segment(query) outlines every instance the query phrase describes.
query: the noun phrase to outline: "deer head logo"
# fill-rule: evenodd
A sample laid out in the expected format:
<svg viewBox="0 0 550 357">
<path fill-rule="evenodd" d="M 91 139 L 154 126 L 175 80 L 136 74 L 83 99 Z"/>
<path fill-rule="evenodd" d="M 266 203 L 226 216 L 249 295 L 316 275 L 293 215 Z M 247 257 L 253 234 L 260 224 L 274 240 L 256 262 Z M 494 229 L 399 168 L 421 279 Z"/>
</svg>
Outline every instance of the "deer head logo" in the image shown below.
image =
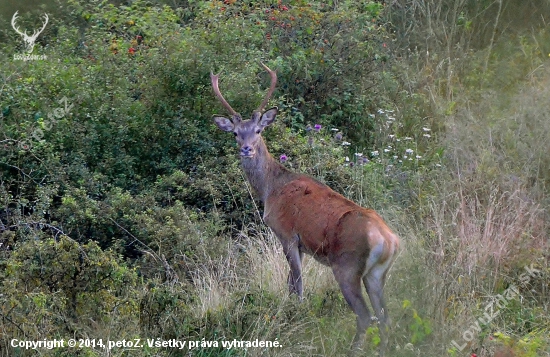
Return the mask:
<svg viewBox="0 0 550 357">
<path fill-rule="evenodd" d="M 34 48 L 35 42 L 40 33 L 44 30 L 47 24 L 49 19 L 47 14 L 44 14 L 44 19 L 42 28 L 34 31 L 34 33 L 30 36 L 27 34 L 26 29 L 24 33 L 17 27 L 16 23 L 18 11 L 16 11 L 12 18 L 11 23 L 12 27 L 18 34 L 22 36 L 25 43 L 25 50 L 27 54 L 31 54 Z"/>
</svg>

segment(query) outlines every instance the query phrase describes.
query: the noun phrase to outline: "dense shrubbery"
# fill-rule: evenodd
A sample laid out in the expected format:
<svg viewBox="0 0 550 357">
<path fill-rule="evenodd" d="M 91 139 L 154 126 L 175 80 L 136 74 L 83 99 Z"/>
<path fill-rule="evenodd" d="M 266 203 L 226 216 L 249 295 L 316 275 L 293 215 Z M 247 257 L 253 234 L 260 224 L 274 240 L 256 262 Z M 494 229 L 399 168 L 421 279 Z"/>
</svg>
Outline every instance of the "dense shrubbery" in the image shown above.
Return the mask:
<svg viewBox="0 0 550 357">
<path fill-rule="evenodd" d="M 525 303 L 506 305 L 501 318 L 485 326 L 467 350 L 487 357 L 498 346 L 514 350 L 517 355 L 532 356 L 548 351 L 547 269 L 549 164 L 548 157 L 548 31 L 541 30 L 526 38 L 519 26 L 507 42 L 501 23 L 515 7 L 501 9 L 486 1 L 394 2 L 390 8 L 377 1 L 183 1 L 178 8 L 139 1 L 126 5 L 71 0 L 57 9 L 35 50 L 48 56 L 47 60 L 21 62 L 5 56 L 1 58 L 0 113 L 0 355 L 12 355 L 7 348 L 12 337 L 31 339 L 83 337 L 121 340 L 126 338 L 203 339 L 213 341 L 260 338 L 281 341 L 286 348 L 259 352 L 268 355 L 338 355 L 346 352 L 355 323 L 329 273 L 310 262 L 306 264 L 306 304 L 286 297 L 286 263 L 274 237 L 262 226 L 261 213 L 240 170 L 232 138 L 216 129 L 210 120 L 213 113 L 223 113 L 210 88 L 209 72 L 221 72 L 221 89 L 231 105 L 246 117 L 260 102 L 268 82 L 259 60 L 278 70 L 278 89 L 270 104 L 279 106 L 278 121 L 264 134 L 272 154 L 294 170 L 310 174 L 363 205 L 378 209 L 401 234 L 406 248 L 392 273 L 388 288 L 389 308 L 398 332 L 392 336 L 392 355 L 459 355 L 450 346 L 482 311 L 485 300 L 517 282 L 524 265 L 534 262 L 542 274 L 524 291 Z M 21 38 L 10 29 L 1 34 L 3 54 L 19 53 Z M 51 351 L 52 355 L 105 355 L 101 349 Z M 217 349 L 192 351 L 196 355 L 242 355 L 245 351 Z M 489 30 L 477 15 L 489 20 L 497 13 L 494 28 Z M 170 350 L 142 350 L 142 355 L 172 354 Z M 368 332 L 369 348 L 377 344 L 375 327 Z M 111 355 L 130 353 L 121 348 Z"/>
</svg>

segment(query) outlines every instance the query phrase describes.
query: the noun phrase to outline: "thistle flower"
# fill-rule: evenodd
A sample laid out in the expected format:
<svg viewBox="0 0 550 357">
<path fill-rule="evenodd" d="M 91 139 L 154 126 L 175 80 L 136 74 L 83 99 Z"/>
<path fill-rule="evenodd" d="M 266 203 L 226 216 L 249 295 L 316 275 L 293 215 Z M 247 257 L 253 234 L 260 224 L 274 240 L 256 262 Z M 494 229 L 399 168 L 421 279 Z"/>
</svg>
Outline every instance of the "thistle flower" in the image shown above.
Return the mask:
<svg viewBox="0 0 550 357">
<path fill-rule="evenodd" d="M 315 131 L 319 132 L 322 128 L 323 127 L 319 124 L 315 124 L 314 127 Z"/>
<path fill-rule="evenodd" d="M 281 163 L 285 163 L 288 159 L 288 157 L 284 154 L 283 153 L 280 157 L 280 161 Z"/>
</svg>

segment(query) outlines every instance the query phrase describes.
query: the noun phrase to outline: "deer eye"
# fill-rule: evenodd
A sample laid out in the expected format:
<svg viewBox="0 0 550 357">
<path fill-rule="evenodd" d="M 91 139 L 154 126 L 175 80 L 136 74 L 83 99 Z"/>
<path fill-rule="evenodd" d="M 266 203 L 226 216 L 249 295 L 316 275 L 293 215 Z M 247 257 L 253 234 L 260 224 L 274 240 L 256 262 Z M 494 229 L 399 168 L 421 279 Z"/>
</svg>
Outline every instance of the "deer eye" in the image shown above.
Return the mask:
<svg viewBox="0 0 550 357">
<path fill-rule="evenodd" d="M 238 135 L 237 132 L 233 132 L 234 136 L 236 137 Z"/>
<path fill-rule="evenodd" d="M 261 133 L 261 129 L 257 129 L 256 132 L 256 134 L 260 134 Z"/>
</svg>

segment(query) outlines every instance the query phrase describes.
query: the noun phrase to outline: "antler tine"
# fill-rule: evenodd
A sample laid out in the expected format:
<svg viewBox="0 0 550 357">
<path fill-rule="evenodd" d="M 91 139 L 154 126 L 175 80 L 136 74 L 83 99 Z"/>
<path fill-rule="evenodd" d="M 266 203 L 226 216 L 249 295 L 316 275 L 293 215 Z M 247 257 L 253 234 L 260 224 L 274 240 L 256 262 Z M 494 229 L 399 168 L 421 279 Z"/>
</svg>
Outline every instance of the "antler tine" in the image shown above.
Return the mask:
<svg viewBox="0 0 550 357">
<path fill-rule="evenodd" d="M 271 70 L 271 69 L 264 64 L 264 63 L 260 62 L 260 63 L 265 70 L 269 72 L 271 79 L 271 84 L 269 89 L 264 99 L 256 111 L 261 112 L 267 104 L 270 98 L 274 92 L 276 87 L 277 80 L 277 76 L 276 71 Z"/>
<path fill-rule="evenodd" d="M 35 31 L 36 35 L 40 34 L 45 28 L 48 23 L 49 19 L 48 15 L 46 14 L 44 14 L 44 18 L 45 20 L 42 27 L 39 31 Z"/>
<path fill-rule="evenodd" d="M 23 36 L 26 35 L 26 32 L 24 33 L 21 32 L 17 26 L 16 23 L 18 11 L 18 9 L 14 14 L 11 21 L 11 24 L 15 31 L 19 34 Z"/>
<path fill-rule="evenodd" d="M 219 75 L 214 75 L 211 71 L 211 81 L 214 92 L 222 104 L 231 114 L 232 115 L 236 115 L 237 113 L 229 104 L 225 99 L 221 93 L 219 89 L 218 83 Z"/>
</svg>

